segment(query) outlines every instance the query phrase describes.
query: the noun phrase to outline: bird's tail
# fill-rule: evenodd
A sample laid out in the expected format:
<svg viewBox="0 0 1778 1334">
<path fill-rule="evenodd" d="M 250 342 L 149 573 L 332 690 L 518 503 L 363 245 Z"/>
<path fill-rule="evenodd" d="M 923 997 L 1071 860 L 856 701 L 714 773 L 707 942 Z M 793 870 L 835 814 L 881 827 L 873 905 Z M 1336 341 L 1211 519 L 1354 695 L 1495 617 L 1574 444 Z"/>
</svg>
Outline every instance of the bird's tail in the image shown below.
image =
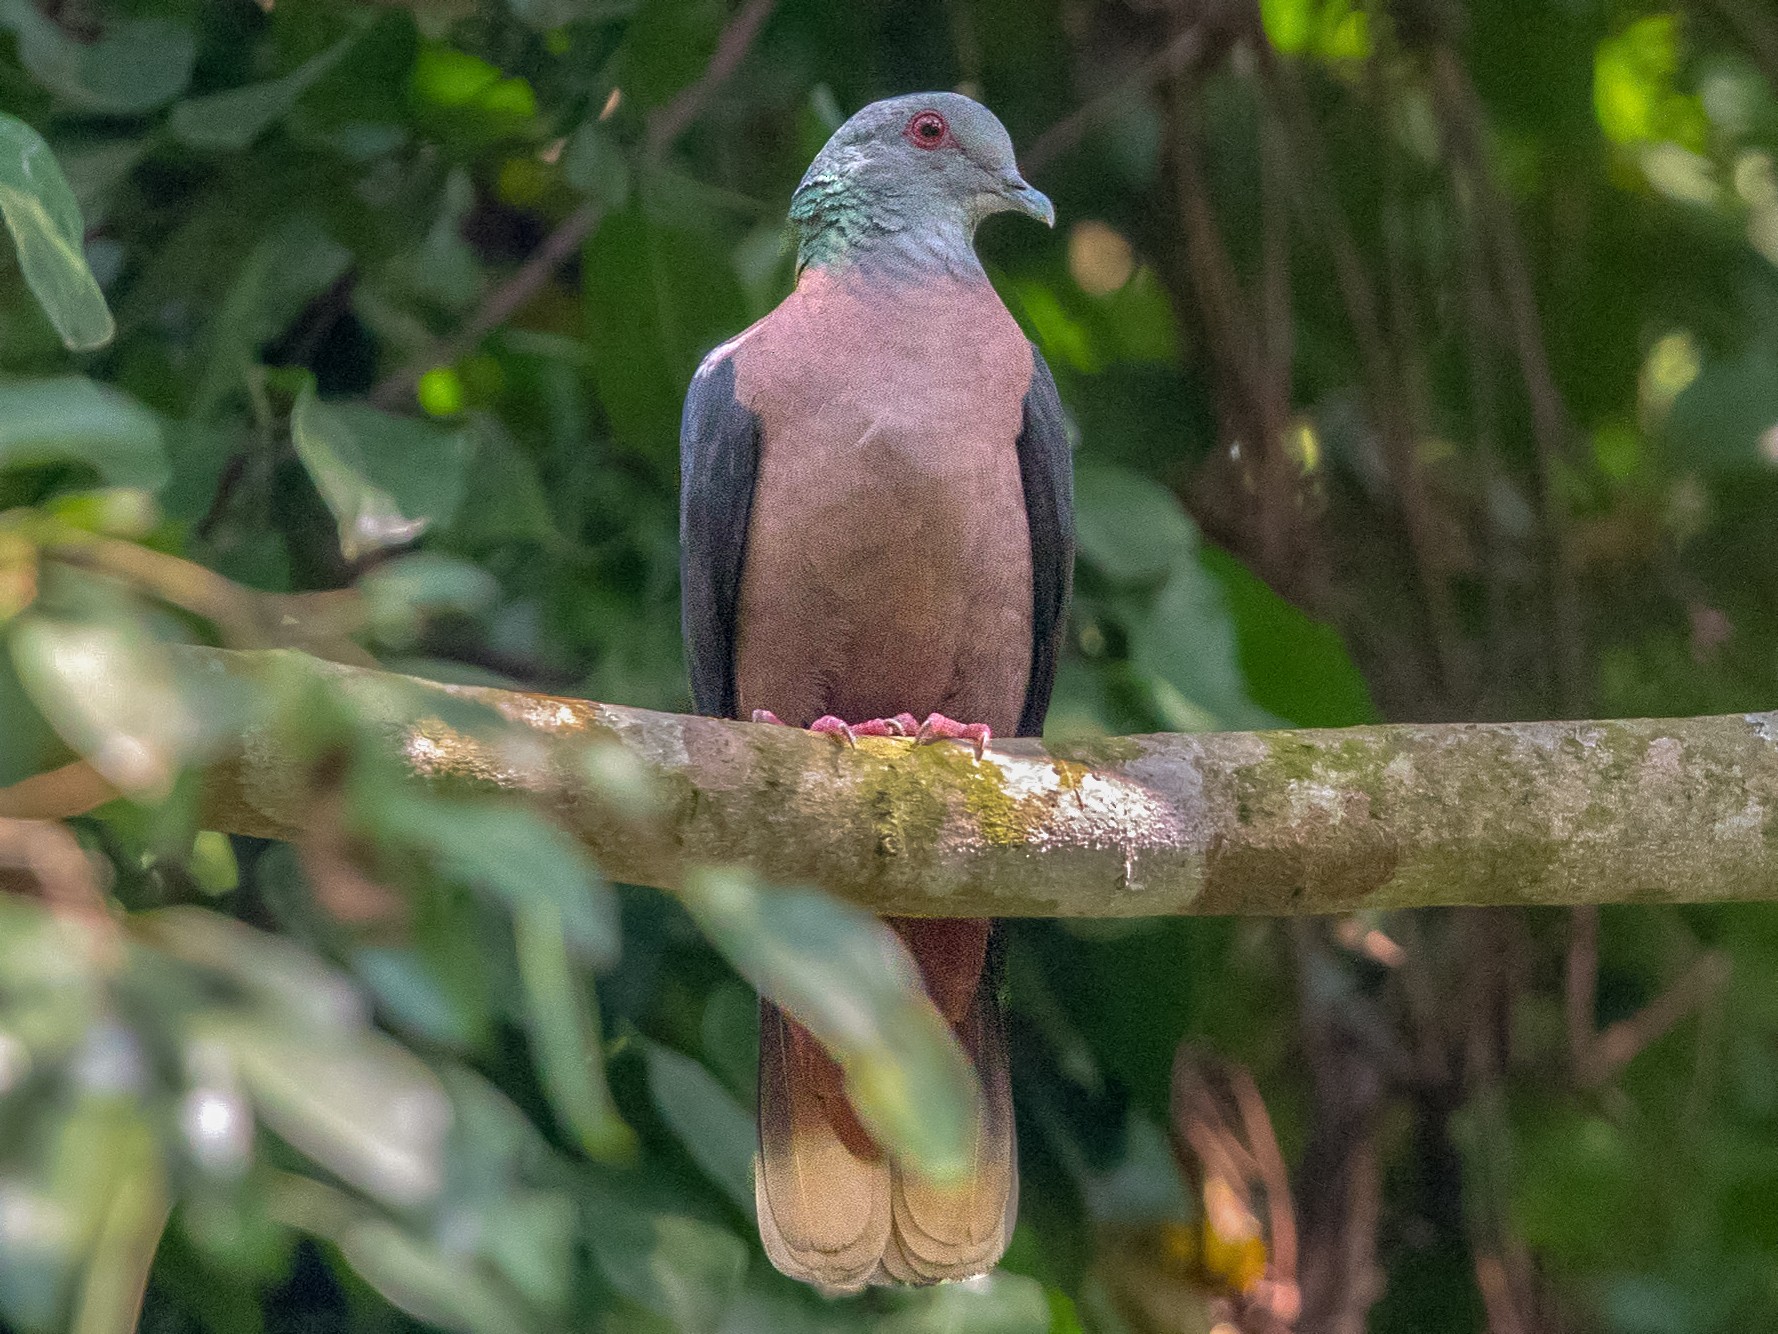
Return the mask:
<svg viewBox="0 0 1778 1334">
<path fill-rule="evenodd" d="M 988 921 L 981 920 L 890 919 L 920 966 L 927 990 L 972 1060 L 982 1087 L 977 1154 L 970 1173 L 958 1182 L 938 1187 L 898 1168 L 870 1138 L 844 1094 L 842 1072 L 808 1032 L 769 1002 L 761 1002 L 759 1151 L 755 1164 L 755 1190 L 762 1243 L 775 1266 L 785 1274 L 830 1290 L 854 1291 L 870 1283 L 923 1284 L 986 1273 L 1003 1254 L 1016 1216 L 1017 1166 L 1004 1017 L 999 1003 Z"/>
</svg>

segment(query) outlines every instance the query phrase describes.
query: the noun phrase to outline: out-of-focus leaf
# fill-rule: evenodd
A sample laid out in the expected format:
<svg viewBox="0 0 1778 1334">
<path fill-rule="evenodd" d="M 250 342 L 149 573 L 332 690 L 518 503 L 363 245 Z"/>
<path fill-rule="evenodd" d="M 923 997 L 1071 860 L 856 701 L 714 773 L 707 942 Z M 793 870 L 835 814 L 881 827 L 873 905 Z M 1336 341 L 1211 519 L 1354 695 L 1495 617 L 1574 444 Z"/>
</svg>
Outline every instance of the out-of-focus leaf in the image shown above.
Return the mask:
<svg viewBox="0 0 1778 1334">
<path fill-rule="evenodd" d="M 1196 550 L 1196 530 L 1175 497 L 1153 481 L 1126 470 L 1097 466 L 1078 469 L 1075 496 L 1078 547 L 1081 557 L 1114 578 L 1132 580 L 1159 578 Z"/>
<path fill-rule="evenodd" d="M 0 213 L 12 237 L 25 280 L 64 343 L 69 349 L 83 351 L 103 346 L 114 336 L 115 324 L 103 294 L 88 265 L 84 250 L 84 225 L 76 197 L 46 143 L 32 128 L 12 117 L 0 113 Z"/>
<path fill-rule="evenodd" d="M 489 1022 L 485 961 L 476 954 L 476 943 L 471 936 L 441 948 L 367 947 L 353 952 L 352 966 L 392 1025 L 445 1047 L 465 1049 L 479 1045 L 486 1038 Z"/>
<path fill-rule="evenodd" d="M 735 1295 L 747 1265 L 747 1248 L 737 1236 L 711 1223 L 680 1215 L 646 1213 L 621 1199 L 601 1197 L 591 1202 L 592 1215 L 589 1239 L 596 1263 L 616 1290 L 645 1309 L 668 1320 L 674 1330 L 689 1334 L 714 1334 Z"/>
<path fill-rule="evenodd" d="M 517 1302 L 477 1266 L 426 1244 L 386 1220 L 365 1216 L 354 1222 L 337 1240 L 346 1261 L 390 1302 L 416 1318 L 443 1329 L 475 1334 L 519 1334 L 537 1328 Z"/>
<path fill-rule="evenodd" d="M 160 17 L 128 20 L 112 24 L 96 42 L 77 41 L 27 0 L 0 0 L 0 22 L 16 34 L 19 60 L 38 82 L 81 111 L 112 115 L 139 115 L 175 99 L 188 85 L 195 56 L 195 45 L 189 29 Z"/>
<path fill-rule="evenodd" d="M 155 490 L 166 482 L 168 469 L 159 421 L 151 412 L 118 391 L 78 376 L 0 384 L 0 469 L 67 463 L 91 467 L 107 485 Z"/>
<path fill-rule="evenodd" d="M 1666 426 L 1667 435 L 1685 456 L 1716 470 L 1742 473 L 1774 467 L 1767 440 L 1778 440 L 1778 383 L 1778 341 L 1753 341 L 1735 357 L 1709 361 L 1673 402 Z"/>
<path fill-rule="evenodd" d="M 435 523 L 448 522 L 461 501 L 465 469 L 474 443 L 466 430 L 449 430 L 420 420 L 396 417 L 360 404 L 322 402 L 308 386 L 299 397 L 291 419 L 292 437 L 298 454 L 337 523 L 342 554 L 350 561 L 377 549 L 405 544 Z"/>
<path fill-rule="evenodd" d="M 428 617 L 441 614 L 473 616 L 487 610 L 499 596 L 499 585 L 493 577 L 477 566 L 434 553 L 420 551 L 382 563 L 359 581 L 357 590 L 366 598 L 371 628 L 380 641 L 398 648 L 412 644 Z"/>
<path fill-rule="evenodd" d="M 87 1263 L 69 1328 L 72 1334 L 135 1334 L 150 1270 L 170 1208 L 169 1185 L 159 1146 L 145 1128 L 114 1149 L 107 1164 L 113 1175 L 111 1190 Z"/>
<path fill-rule="evenodd" d="M 610 135 L 596 119 L 589 119 L 581 124 L 569 140 L 562 156 L 562 170 L 570 185 L 609 211 L 624 207 L 630 191 L 630 171 L 628 162 Z"/>
<path fill-rule="evenodd" d="M 647 1042 L 644 1047 L 651 1092 L 657 1109 L 707 1176 L 740 1208 L 752 1217 L 756 1206 L 751 1162 L 757 1140 L 756 1119 L 698 1062 L 658 1043 Z"/>
<path fill-rule="evenodd" d="M 665 463 L 673 457 L 684 387 L 702 354 L 745 324 L 745 308 L 731 266 L 710 241 L 700 235 L 652 220 L 639 200 L 606 218 L 585 249 L 588 331 L 600 399 L 620 440 L 643 455 Z"/>
<path fill-rule="evenodd" d="M 1354 665 L 1336 628 L 1311 618 L 1283 599 L 1236 559 L 1221 550 L 1205 546 L 1198 555 L 1203 567 L 1220 583 L 1235 628 L 1244 693 L 1263 708 L 1301 727 L 1333 727 L 1357 725 L 1377 720 L 1366 683 Z"/>
<path fill-rule="evenodd" d="M 437 1198 L 445 1177 L 444 1147 L 451 1121 L 451 1105 L 433 1072 L 398 1044 L 370 1034 L 305 1032 L 277 1019 L 220 1011 L 192 1021 L 192 1038 L 229 1055 L 264 1122 L 290 1143 L 363 1192 L 396 1208 L 416 1207 Z"/>
<path fill-rule="evenodd" d="M 483 1254 L 530 1303 L 547 1308 L 562 1306 L 572 1289 L 579 1218 L 574 1200 L 564 1192 L 515 1189 L 501 1194 L 480 1212 Z"/>
<path fill-rule="evenodd" d="M 10 654 L 0 654 L 0 736 L 6 737 L 6 745 L 0 748 L 0 788 L 74 760 L 74 752 L 60 739 L 33 702 L 17 674 Z"/>
<path fill-rule="evenodd" d="M 349 36 L 281 77 L 184 101 L 174 107 L 167 121 L 176 136 L 194 147 L 213 150 L 236 150 L 244 148 L 292 108 L 304 93 L 336 66 L 349 49 L 356 36 Z"/>
<path fill-rule="evenodd" d="M 629 17 L 639 8 L 641 0 L 508 0 L 508 6 L 516 17 L 528 26 L 541 30 L 555 29 L 570 23 L 596 24 Z"/>
<path fill-rule="evenodd" d="M 515 444 L 498 419 L 480 415 L 471 423 L 477 443 L 468 469 L 465 494 L 475 498 L 475 503 L 462 505 L 451 527 L 452 542 L 475 550 L 513 542 L 562 543 L 533 460 Z"/>
<path fill-rule="evenodd" d="M 0 1230 L 0 1315 L 15 1317 L 27 1329 L 70 1329 L 68 1303 L 90 1304 L 91 1334 L 134 1329 L 119 1318 L 117 1279 L 141 1276 L 152 1253 L 152 1238 L 147 1239 L 148 1255 L 138 1255 L 145 1232 L 157 1233 L 166 1207 L 159 1143 L 129 1090 L 92 1090 L 74 1100 L 23 1164 L 0 1170 L 0 1197 L 10 1226 Z M 107 1274 L 97 1267 L 103 1259 L 123 1272 Z"/>
<path fill-rule="evenodd" d="M 164 648 L 136 618 L 121 610 L 106 619 L 70 619 L 29 612 L 14 620 L 8 638 L 14 669 L 32 700 L 60 737 L 110 782 L 126 792 L 152 797 L 166 796 L 180 765 L 198 743 L 198 728 Z"/>
<path fill-rule="evenodd" d="M 1248 699 L 1237 655 L 1234 627 L 1219 587 L 1192 551 L 1178 559 L 1148 611 L 1130 629 L 1132 663 L 1156 684 L 1159 706 L 1168 727 L 1180 731 L 1273 726 L 1278 721 Z"/>
<path fill-rule="evenodd" d="M 724 19 L 723 7 L 714 0 L 642 0 L 636 15 L 625 28 L 621 57 L 621 85 L 645 107 L 663 103 L 702 72 L 714 49 Z"/>
<path fill-rule="evenodd" d="M 610 890 L 581 849 L 561 828 L 525 806 L 503 801 L 442 800 L 405 790 L 373 792 L 357 810 L 384 845 L 412 850 L 425 856 L 441 878 L 488 893 L 515 909 L 545 904 L 558 913 L 565 938 L 579 957 L 602 965 L 615 959 L 617 947 L 616 905 Z"/>
<path fill-rule="evenodd" d="M 200 831 L 195 837 L 187 865 L 193 879 L 201 889 L 210 894 L 217 895 L 229 893 L 238 887 L 240 878 L 239 866 L 228 836 L 214 831 Z"/>
<path fill-rule="evenodd" d="M 424 1240 L 366 1209 L 337 1190 L 300 1176 L 282 1175 L 269 1184 L 271 1209 L 281 1222 L 331 1241 L 352 1268 L 387 1300 L 409 1314 L 439 1328 L 470 1334 L 527 1334 L 538 1327 L 515 1293 L 462 1249 Z"/>
<path fill-rule="evenodd" d="M 336 282 L 351 264 L 352 254 L 333 239 L 313 215 L 304 210 L 285 216 L 254 246 L 241 263 L 209 328 L 208 358 L 192 395 L 189 416 L 208 421 L 229 395 L 240 389 L 258 358 L 261 345 L 275 337 L 308 302 Z"/>
<path fill-rule="evenodd" d="M 411 72 L 409 86 L 413 103 L 437 133 L 465 144 L 481 144 L 519 133 L 538 112 L 536 94 L 529 82 L 521 77 L 507 77 L 499 67 L 474 55 L 438 41 L 423 44 Z"/>
<path fill-rule="evenodd" d="M 896 1156 L 935 1180 L 953 1179 L 969 1169 L 979 1092 L 965 1055 L 923 989 L 914 962 L 893 932 L 868 914 L 814 891 L 768 891 L 736 872 L 704 871 L 689 878 L 683 898 L 700 927 L 743 977 L 804 1025 L 832 1053 L 844 1071 L 848 1096 L 866 1128 Z"/>
<path fill-rule="evenodd" d="M 185 964 L 218 973 L 286 1020 L 321 1033 L 356 1033 L 367 1028 L 369 1016 L 361 996 L 346 977 L 297 942 L 250 926 L 218 912 L 191 906 L 176 906 L 139 913 L 132 920 L 132 930 L 138 937 Z"/>
<path fill-rule="evenodd" d="M 1052 1312 L 1041 1282 L 1025 1276 L 996 1270 L 983 1281 L 964 1284 L 943 1284 L 903 1297 L 904 1308 L 875 1323 L 880 1334 L 945 1334 L 966 1329 L 971 1334 L 1047 1334 L 1052 1328 Z"/>
<path fill-rule="evenodd" d="M 585 979 L 578 976 L 563 932 L 561 911 L 551 902 L 532 902 L 516 907 L 513 918 L 519 970 L 526 995 L 527 1027 L 544 1086 L 558 1115 L 591 1157 L 617 1161 L 634 1155 L 636 1135 L 619 1115 L 607 1085 L 596 999 Z"/>
</svg>

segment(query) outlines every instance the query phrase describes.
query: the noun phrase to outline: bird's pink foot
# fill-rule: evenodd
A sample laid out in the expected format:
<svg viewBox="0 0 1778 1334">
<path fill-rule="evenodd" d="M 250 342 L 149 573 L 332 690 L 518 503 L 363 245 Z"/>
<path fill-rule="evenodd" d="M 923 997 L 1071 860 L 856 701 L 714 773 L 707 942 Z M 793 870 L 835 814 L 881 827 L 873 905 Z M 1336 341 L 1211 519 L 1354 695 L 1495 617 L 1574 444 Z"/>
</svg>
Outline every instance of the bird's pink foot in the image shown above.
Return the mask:
<svg viewBox="0 0 1778 1334">
<path fill-rule="evenodd" d="M 930 713 L 923 723 L 909 713 L 904 712 L 893 716 L 868 719 L 853 725 L 833 714 L 822 715 L 805 729 L 813 733 L 829 735 L 848 744 L 854 744 L 859 736 L 913 738 L 918 745 L 946 739 L 962 740 L 972 745 L 978 758 L 982 757 L 992 734 L 987 724 L 965 724 L 939 713 Z M 753 723 L 786 725 L 774 712 L 764 709 L 754 709 L 751 716 Z"/>
<path fill-rule="evenodd" d="M 911 737 L 916 733 L 919 724 L 912 714 L 904 712 L 891 717 L 875 718 L 854 725 L 854 734 L 862 736 Z"/>
<path fill-rule="evenodd" d="M 810 724 L 807 730 L 820 734 L 830 735 L 849 744 L 855 744 L 857 737 L 864 736 L 885 737 L 915 737 L 921 725 L 910 713 L 905 712 L 891 717 L 873 718 L 852 725 L 835 715 L 823 715 Z M 771 710 L 756 709 L 751 714 L 752 722 L 785 725 Z"/>
<path fill-rule="evenodd" d="M 855 744 L 857 733 L 851 725 L 834 715 L 822 715 L 809 725 L 807 730 L 814 733 L 831 735 L 849 744 Z"/>
<path fill-rule="evenodd" d="M 834 715 L 824 715 L 810 724 L 808 731 L 833 735 L 853 745 L 859 736 L 888 737 L 912 737 L 920 726 L 911 714 L 903 713 L 892 717 L 872 718 L 852 725 Z"/>
<path fill-rule="evenodd" d="M 963 723 L 936 712 L 929 715 L 914 732 L 916 743 L 923 744 L 942 739 L 962 740 L 971 744 L 978 759 L 982 758 L 992 734 L 988 725 L 980 723 Z"/>
</svg>

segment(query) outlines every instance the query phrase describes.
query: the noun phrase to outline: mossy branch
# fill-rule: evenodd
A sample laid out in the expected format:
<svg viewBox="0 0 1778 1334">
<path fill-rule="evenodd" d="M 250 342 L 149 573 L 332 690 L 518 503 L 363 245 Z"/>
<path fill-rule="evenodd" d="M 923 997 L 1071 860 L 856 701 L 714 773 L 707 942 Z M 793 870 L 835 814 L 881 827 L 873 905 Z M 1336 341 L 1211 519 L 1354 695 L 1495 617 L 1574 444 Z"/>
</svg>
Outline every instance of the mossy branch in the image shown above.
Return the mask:
<svg viewBox="0 0 1778 1334">
<path fill-rule="evenodd" d="M 694 864 L 739 863 L 776 882 L 817 884 L 880 912 L 935 915 L 1130 916 L 1164 914 L 1295 914 L 1438 905 L 1778 899 L 1778 714 L 1599 722 L 1376 726 L 1339 730 L 1139 736 L 1071 743 L 995 742 L 980 763 L 964 745 L 863 738 L 855 749 L 789 728 L 750 725 L 515 692 L 442 686 L 284 653 L 184 650 L 204 672 L 254 679 L 274 669 L 312 671 L 348 693 L 421 781 L 538 798 L 581 837 L 613 878 L 671 889 Z M 207 820 L 222 831 L 290 838 L 305 820 L 302 763 L 264 734 L 245 733 L 207 773 Z M 588 775 L 587 743 L 618 747 L 656 776 L 657 804 L 648 819 L 622 818 Z M 458 731 L 440 721 L 473 701 L 514 724 L 505 740 Z"/>
</svg>

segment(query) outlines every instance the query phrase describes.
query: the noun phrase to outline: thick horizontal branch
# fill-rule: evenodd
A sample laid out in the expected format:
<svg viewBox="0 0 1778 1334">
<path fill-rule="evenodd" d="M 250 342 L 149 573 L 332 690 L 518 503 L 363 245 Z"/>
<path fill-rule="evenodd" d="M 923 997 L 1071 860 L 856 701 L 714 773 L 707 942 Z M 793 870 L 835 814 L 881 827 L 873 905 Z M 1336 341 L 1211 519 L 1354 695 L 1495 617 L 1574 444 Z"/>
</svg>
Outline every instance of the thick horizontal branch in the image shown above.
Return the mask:
<svg viewBox="0 0 1778 1334">
<path fill-rule="evenodd" d="M 1136 736 L 1067 743 L 995 742 L 980 762 L 965 745 L 862 738 L 855 749 L 798 731 L 498 690 L 438 686 L 291 654 L 188 650 L 206 673 L 246 677 L 300 669 L 331 680 L 359 702 L 418 779 L 460 790 L 511 791 L 540 799 L 579 836 L 613 878 L 671 889 L 694 864 L 739 863 L 778 883 L 814 883 L 883 913 L 942 915 L 1124 916 L 1192 913 L 1295 914 L 1432 905 L 1778 899 L 1778 714 L 1664 720 L 1370 727 L 1336 730 Z M 209 823 L 226 831 L 288 838 L 305 820 L 303 763 L 264 734 L 244 734 L 207 776 Z M 586 743 L 615 744 L 658 775 L 659 810 L 647 823 L 619 817 L 587 778 Z M 515 724 L 504 741 L 447 727 L 472 701 Z"/>
</svg>

